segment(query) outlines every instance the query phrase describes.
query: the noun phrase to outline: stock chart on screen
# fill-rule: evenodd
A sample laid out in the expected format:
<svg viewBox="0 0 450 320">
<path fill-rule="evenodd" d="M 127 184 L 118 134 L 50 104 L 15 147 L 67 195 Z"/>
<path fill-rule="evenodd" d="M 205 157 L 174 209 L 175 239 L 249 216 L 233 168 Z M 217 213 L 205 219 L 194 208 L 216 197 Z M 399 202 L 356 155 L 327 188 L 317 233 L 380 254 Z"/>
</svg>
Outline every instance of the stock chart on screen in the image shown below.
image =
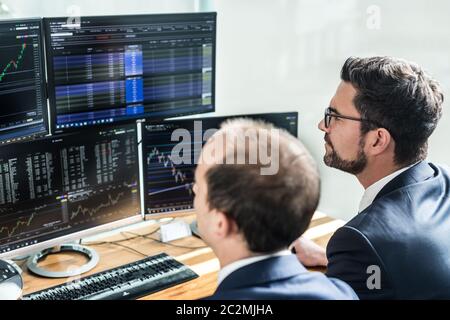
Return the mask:
<svg viewBox="0 0 450 320">
<path fill-rule="evenodd" d="M 288 112 L 286 113 L 275 113 L 203 118 L 166 121 L 158 124 L 149 124 L 143 125 L 142 142 L 144 198 L 145 214 L 152 214 L 168 213 L 193 209 L 193 202 L 194 194 L 192 189 L 194 180 L 194 174 L 200 153 L 209 129 L 218 129 L 225 120 L 236 117 L 244 117 L 261 120 L 271 123 L 280 128 L 284 129 L 294 136 L 298 135 L 298 112 Z M 177 129 L 181 129 L 188 134 L 189 140 L 174 139 L 172 135 Z"/>
<path fill-rule="evenodd" d="M 0 151 L 0 253 L 6 252 L 61 236 L 140 214 L 139 171 L 137 147 L 137 135 L 135 125 L 125 125 L 93 131 L 89 130 L 79 133 L 71 133 L 3 146 Z"/>
<path fill-rule="evenodd" d="M 29 137 L 47 132 L 47 109 L 42 32 L 42 22 L 38 19 L 20 20 L 0 21 L 0 143 L 14 142 Z"/>
</svg>

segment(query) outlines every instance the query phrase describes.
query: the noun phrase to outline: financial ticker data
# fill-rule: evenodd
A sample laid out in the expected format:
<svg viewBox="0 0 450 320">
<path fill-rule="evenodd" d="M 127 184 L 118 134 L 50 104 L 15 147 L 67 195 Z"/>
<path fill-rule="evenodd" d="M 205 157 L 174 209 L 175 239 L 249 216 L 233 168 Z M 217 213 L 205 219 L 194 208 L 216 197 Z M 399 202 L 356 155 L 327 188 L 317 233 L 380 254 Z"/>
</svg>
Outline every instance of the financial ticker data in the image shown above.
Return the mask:
<svg viewBox="0 0 450 320">
<path fill-rule="evenodd" d="M 114 221 L 141 214 L 138 176 L 139 176 L 136 127 L 128 125 L 102 130 L 67 134 L 3 146 L 0 155 L 0 254 L 5 252 Z"/>
<path fill-rule="evenodd" d="M 171 14 L 127 16 L 83 17 L 78 21 L 71 21 L 66 18 L 53 18 L 45 19 L 48 69 L 49 73 L 49 96 L 55 132 L 60 132 L 83 126 L 108 124 L 112 122 L 142 118 L 157 119 L 214 111 L 214 80 L 216 17 L 215 13 L 194 13 L 192 14 Z"/>
<path fill-rule="evenodd" d="M 43 65 L 44 61 L 41 34 L 41 20 L 31 20 L 0 21 L 0 143 L 11 142 L 47 131 L 45 122 L 47 110 L 47 105 L 45 93 L 45 74 Z"/>
<path fill-rule="evenodd" d="M 194 195 L 192 190 L 195 170 L 202 146 L 205 141 L 207 130 L 212 129 L 218 129 L 222 122 L 232 117 L 212 117 L 206 118 L 166 121 L 158 124 L 148 124 L 143 126 L 143 141 L 142 145 L 144 173 L 143 181 L 144 185 L 144 205 L 146 214 L 155 214 L 192 209 Z M 296 137 L 298 130 L 298 115 L 296 111 L 287 113 L 280 113 L 245 115 L 243 117 L 262 120 L 273 124 L 277 127 L 284 129 Z M 189 139 L 177 138 L 177 133 L 172 140 L 172 135 L 176 129 L 182 129 L 189 133 Z"/>
</svg>

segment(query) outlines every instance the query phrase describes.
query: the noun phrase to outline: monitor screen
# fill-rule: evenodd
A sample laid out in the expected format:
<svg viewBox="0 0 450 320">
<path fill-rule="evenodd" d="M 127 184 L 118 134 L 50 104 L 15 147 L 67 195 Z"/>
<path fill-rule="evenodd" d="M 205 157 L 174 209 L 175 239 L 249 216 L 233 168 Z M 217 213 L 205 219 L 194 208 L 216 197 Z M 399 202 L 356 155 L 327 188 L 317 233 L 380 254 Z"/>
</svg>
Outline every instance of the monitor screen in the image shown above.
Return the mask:
<svg viewBox="0 0 450 320">
<path fill-rule="evenodd" d="M 45 19 L 49 93 L 52 132 L 58 133 L 84 126 L 109 124 L 113 122 L 146 119 L 159 120 L 184 115 L 211 112 L 215 110 L 215 57 L 216 13 L 192 13 L 190 14 L 172 14 L 81 17 L 78 21 L 67 18 L 51 18 Z"/>
<path fill-rule="evenodd" d="M 32 141 L 6 145 L 0 148 L 0 256 L 32 246 L 43 245 L 47 241 L 58 244 L 62 241 L 61 237 L 72 236 L 76 233 L 107 224 L 135 217 L 142 218 L 140 202 L 138 153 L 136 125 L 128 125 L 100 130 L 89 130 L 78 133 L 67 133 L 60 136 L 47 137 Z"/>
<path fill-rule="evenodd" d="M 255 119 L 260 119 L 273 124 L 277 127 L 282 128 L 297 137 L 298 131 L 298 113 L 294 112 L 278 113 L 247 115 L 191 119 L 167 121 L 159 124 L 143 124 L 142 143 L 144 198 L 145 214 L 159 214 L 193 209 L 193 195 L 192 186 L 194 179 L 195 163 L 199 156 L 203 143 L 204 132 L 209 129 L 218 129 L 223 121 L 233 117 L 245 117 Z M 180 139 L 172 140 L 172 133 L 177 129 L 187 129 L 190 133 L 190 163 L 179 164 L 180 161 L 174 161 L 171 155 L 175 145 L 179 145 Z"/>
<path fill-rule="evenodd" d="M 0 101 L 1 105 L 0 118 L 0 144 L 18 141 L 33 136 L 47 133 L 47 108 L 42 31 L 42 19 L 31 19 L 29 20 L 14 20 L 0 21 Z"/>
</svg>

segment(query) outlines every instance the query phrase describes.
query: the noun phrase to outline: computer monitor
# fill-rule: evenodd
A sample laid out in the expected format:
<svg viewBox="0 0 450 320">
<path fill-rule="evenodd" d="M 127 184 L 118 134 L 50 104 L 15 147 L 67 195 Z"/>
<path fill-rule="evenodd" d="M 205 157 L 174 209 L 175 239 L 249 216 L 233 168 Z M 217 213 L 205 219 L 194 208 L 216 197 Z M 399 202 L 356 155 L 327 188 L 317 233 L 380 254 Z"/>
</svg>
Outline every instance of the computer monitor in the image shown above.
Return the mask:
<svg viewBox="0 0 450 320">
<path fill-rule="evenodd" d="M 135 123 L 96 130 L 87 130 L 38 139 L 33 141 L 10 144 L 0 148 L 0 258 L 27 254 L 100 232 L 143 220 L 140 201 L 137 132 Z"/>
<path fill-rule="evenodd" d="M 0 118 L 0 144 L 14 142 L 38 135 L 45 135 L 48 131 L 47 118 L 48 120 L 45 79 L 45 72 L 42 30 L 42 19 L 27 19 L 25 20 L 0 20 L 0 101 L 1 105 Z"/>
<path fill-rule="evenodd" d="M 157 120 L 184 115 L 215 111 L 215 63 L 216 13 L 190 13 L 186 14 L 167 14 L 81 17 L 78 21 L 71 18 L 45 18 L 49 95 L 52 132 L 59 133 L 85 126 L 109 124 L 113 122 L 147 119 Z"/>
<path fill-rule="evenodd" d="M 144 196 L 144 211 L 147 217 L 151 218 L 155 216 L 192 211 L 193 207 L 193 194 L 192 187 L 196 165 L 202 146 L 204 142 L 203 137 L 206 130 L 211 129 L 218 129 L 223 121 L 236 117 L 244 117 L 263 120 L 287 131 L 297 137 L 298 131 L 298 112 L 289 112 L 287 113 L 274 113 L 205 118 L 166 121 L 159 124 L 143 124 L 142 135 L 142 152 Z M 174 146 L 179 144 L 178 138 L 172 142 L 172 133 L 177 129 L 184 129 L 190 132 L 191 153 L 189 156 L 191 160 L 191 164 L 176 164 L 180 161 L 173 161 L 171 154 Z"/>
</svg>

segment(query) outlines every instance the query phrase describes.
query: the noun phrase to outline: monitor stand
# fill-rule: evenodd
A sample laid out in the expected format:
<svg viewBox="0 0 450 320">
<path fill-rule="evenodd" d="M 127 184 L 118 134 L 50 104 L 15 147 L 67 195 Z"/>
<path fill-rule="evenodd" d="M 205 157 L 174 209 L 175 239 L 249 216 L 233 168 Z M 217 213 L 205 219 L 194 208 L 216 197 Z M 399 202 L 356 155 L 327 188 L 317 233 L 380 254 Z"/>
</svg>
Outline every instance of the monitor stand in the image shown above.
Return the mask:
<svg viewBox="0 0 450 320">
<path fill-rule="evenodd" d="M 81 245 L 75 244 L 64 244 L 62 245 L 46 249 L 45 249 L 33 255 L 28 259 L 27 264 L 28 269 L 35 274 L 45 277 L 50 278 L 62 278 L 76 276 L 86 272 L 92 269 L 97 265 L 99 261 L 99 257 L 96 251 L 90 248 Z M 64 271 L 50 271 L 46 269 L 42 268 L 38 266 L 39 261 L 48 255 L 58 253 L 61 252 L 73 252 L 80 253 L 86 256 L 90 260 L 85 264 L 77 268 Z"/>
<path fill-rule="evenodd" d="M 192 234 L 198 237 L 199 238 L 201 238 L 200 234 L 198 230 L 197 220 L 194 220 L 194 221 L 190 223 L 190 227 Z"/>
</svg>

